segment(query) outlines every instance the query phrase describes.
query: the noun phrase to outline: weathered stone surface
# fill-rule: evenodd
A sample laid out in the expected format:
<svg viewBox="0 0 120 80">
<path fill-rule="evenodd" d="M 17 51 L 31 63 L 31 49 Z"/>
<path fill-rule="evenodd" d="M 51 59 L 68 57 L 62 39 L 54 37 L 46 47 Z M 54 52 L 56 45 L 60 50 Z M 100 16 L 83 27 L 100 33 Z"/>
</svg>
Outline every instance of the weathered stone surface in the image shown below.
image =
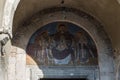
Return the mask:
<svg viewBox="0 0 120 80">
<path fill-rule="evenodd" d="M 8 54 L 6 61 L 7 59 L 7 80 L 26 80 L 26 57 L 25 52 L 21 49 L 16 47 L 12 47 L 12 50 L 10 54 L 9 52 L 9 56 Z"/>
<path fill-rule="evenodd" d="M 33 66 L 29 66 L 27 67 L 31 68 L 31 75 L 32 73 L 31 79 L 33 80 L 37 80 L 41 78 L 87 78 L 89 80 L 99 80 L 99 72 L 97 67 L 73 67 L 75 66 L 71 67 L 64 67 L 66 66 L 60 67 L 38 67 L 40 68 Z"/>
<path fill-rule="evenodd" d="M 16 80 L 26 80 L 26 56 L 25 51 L 19 48 L 17 48 L 16 60 L 16 64 L 15 68 L 16 72 Z"/>
<path fill-rule="evenodd" d="M 5 61 L 4 57 L 0 56 L 0 78 L 1 80 L 5 80 Z"/>
<path fill-rule="evenodd" d="M 70 0 L 68 1 L 66 0 L 64 6 L 71 7 L 84 10 L 89 13 L 93 15 L 97 18 L 100 19 L 103 24 L 105 24 L 105 27 L 104 27 L 109 34 L 110 37 L 112 41 L 112 43 L 115 49 L 117 49 L 117 56 L 119 53 L 120 45 L 119 41 L 120 41 L 119 31 L 120 29 L 119 24 L 120 26 L 119 20 L 120 22 L 119 12 L 120 14 L 120 9 L 119 5 L 120 5 L 117 1 L 113 0 L 92 0 L 88 5 L 88 1 L 76 0 L 77 1 Z M 113 70 L 114 70 L 113 66 L 114 64 L 113 59 L 114 58 L 110 57 L 114 55 L 111 55 L 112 51 L 109 44 L 110 44 L 107 37 L 103 35 L 105 33 L 100 31 L 103 29 L 97 28 L 97 31 L 92 27 L 93 25 L 86 23 L 91 26 L 87 27 L 82 27 L 85 29 L 89 32 L 94 39 L 97 45 L 100 50 L 98 50 L 99 55 L 100 59 L 99 57 L 100 74 L 103 77 L 100 79 L 107 80 L 112 80 L 113 78 Z M 38 2 L 35 0 L 29 0 L 29 3 L 28 0 L 21 0 L 21 3 L 19 7 L 18 8 L 16 13 L 19 13 L 16 15 L 16 19 L 13 20 L 17 22 L 13 23 L 18 26 L 14 26 L 14 28 L 16 28 L 21 24 L 18 23 L 20 23 L 28 18 L 34 13 L 35 13 L 40 10 L 50 7 L 56 6 L 60 6 L 60 2 L 59 0 L 55 0 L 55 3 L 51 2 L 53 1 L 46 0 L 44 1 L 45 3 L 41 0 Z M 41 18 L 37 20 L 35 20 L 35 22 L 38 21 L 39 23 L 40 24 L 37 24 L 35 23 L 29 26 L 24 31 L 23 29 L 25 28 L 19 27 L 22 28 L 23 32 L 26 32 L 20 39 L 20 44 L 18 40 L 17 48 L 18 47 L 22 48 L 25 50 L 28 41 L 32 33 L 39 28 L 47 23 L 58 20 L 65 21 L 73 22 L 74 23 L 79 25 L 79 22 L 81 21 L 81 23 L 80 25 L 85 26 L 87 26 L 85 21 L 81 20 L 82 19 L 79 20 L 77 16 L 72 16 L 67 13 L 66 16 L 66 18 L 67 19 L 63 20 L 63 15 L 59 14 L 55 17 L 54 18 L 54 14 L 46 15 L 46 17 L 41 17 Z M 12 25 L 14 13 L 16 8 L 19 1 L 20 0 L 0 0 L 0 27 L 3 27 L 4 27 L 5 31 L 6 29 L 10 29 L 9 32 L 12 36 Z M 8 75 L 8 79 L 14 80 L 13 76 L 16 76 L 14 68 L 15 69 L 19 71 L 19 67 L 21 63 L 23 68 L 24 69 L 23 71 L 24 73 L 25 67 L 25 63 L 23 63 L 19 61 L 21 60 L 25 61 L 23 56 L 25 55 L 20 53 L 17 56 L 14 49 L 12 53 L 9 53 L 9 48 L 10 50 L 11 45 L 7 44 L 9 45 L 6 48 L 5 46 L 6 52 L 10 54 L 7 59 L 7 70 L 9 74 Z M 17 74 L 18 77 L 16 78 L 20 79 L 21 76 L 24 76 L 21 72 Z M 4 68 L 3 70 L 1 66 L 0 71 L 4 71 Z M 2 80 L 4 75 L 0 75 L 1 77 Z M 37 5 L 32 6 L 30 6 L 36 3 Z M 97 37 L 97 36 L 101 36 L 102 38 Z M 105 50 L 107 50 L 111 52 L 104 51 Z M 20 64 L 15 61 L 17 60 Z M 48 1 L 50 2 L 48 6 Z M 21 5 L 25 5 L 23 6 L 21 8 Z M 118 69 L 116 70 L 120 70 L 118 66 Z M 46 18 L 49 18 L 47 21 Z M 27 6 L 29 6 L 30 7 L 24 7 Z M 2 31 L 1 28 L 0 29 L 0 31 Z M 119 63 L 115 63 L 117 64 L 119 65 Z M 119 71 L 118 72 L 117 74 L 119 74 Z M 7 1 L 6 2 L 6 3 L 3 2 Z M 98 34 L 101 33 L 103 34 Z M 21 50 L 19 50 L 20 51 L 21 53 Z M 108 55 L 103 55 L 106 54 Z M 118 77 L 117 79 L 119 80 Z M 22 13 L 22 17 L 21 15 Z M 60 18 L 61 16 L 62 18 Z M 107 43 L 107 47 L 106 45 Z M 3 60 L 2 58 L 1 60 Z M 109 69 L 108 67 L 109 65 Z M 26 4 L 27 2 L 27 5 Z M 87 16 L 86 17 L 87 19 Z M 40 19 L 40 22 L 39 21 Z M 38 27 L 35 27 L 36 26 Z M 90 27 L 92 28 L 89 28 Z M 19 33 L 19 30 L 18 31 Z M 27 32 L 26 31 L 27 29 Z M 119 78 L 119 75 L 118 76 Z"/>
<path fill-rule="evenodd" d="M 16 56 L 15 58 L 16 54 L 17 53 L 10 53 L 8 57 L 7 58 L 7 80 L 16 80 L 16 72 L 15 68 L 16 64 Z"/>
<path fill-rule="evenodd" d="M 17 40 L 19 44 L 13 44 L 20 47 L 24 49 L 25 51 L 28 42 L 32 34 L 41 27 L 42 27 L 42 26 L 55 21 L 67 21 L 73 23 L 74 23 L 82 28 L 89 33 L 89 34 L 95 42 L 97 47 L 99 59 L 100 78 L 104 79 L 103 80 L 108 78 L 112 80 L 113 78 L 114 80 L 114 62 L 113 58 L 112 51 L 111 43 L 108 36 L 105 32 L 103 28 L 99 22 L 95 21 L 95 19 L 92 19 L 94 18 L 88 16 L 88 15 L 81 12 L 80 14 L 79 11 L 77 11 L 73 9 L 73 10 L 70 8 L 66 9 L 66 13 L 63 14 L 67 16 L 65 17 L 67 18 L 63 19 L 63 16 L 60 11 L 61 9 L 62 8 L 57 9 L 56 7 L 55 10 L 53 10 L 54 8 L 51 10 L 53 11 L 57 11 L 56 12 L 52 12 L 50 11 L 52 13 L 49 13 L 49 9 L 48 8 L 48 12 L 47 11 L 43 11 L 46 12 L 47 12 L 46 14 L 43 13 L 42 12 L 37 15 L 33 16 L 33 17 L 29 25 L 23 28 L 19 29 L 19 34 L 26 34 L 24 35 L 20 35 L 20 38 L 18 39 Z M 110 72 L 110 75 L 106 75 L 106 77 L 102 74 L 104 73 L 109 74 Z M 37 18 L 37 23 L 35 19 Z M 71 12 L 74 11 L 75 13 Z M 27 32 L 26 30 L 27 28 Z M 42 14 L 42 17 L 41 15 Z M 53 16 L 50 16 L 51 15 Z"/>
</svg>

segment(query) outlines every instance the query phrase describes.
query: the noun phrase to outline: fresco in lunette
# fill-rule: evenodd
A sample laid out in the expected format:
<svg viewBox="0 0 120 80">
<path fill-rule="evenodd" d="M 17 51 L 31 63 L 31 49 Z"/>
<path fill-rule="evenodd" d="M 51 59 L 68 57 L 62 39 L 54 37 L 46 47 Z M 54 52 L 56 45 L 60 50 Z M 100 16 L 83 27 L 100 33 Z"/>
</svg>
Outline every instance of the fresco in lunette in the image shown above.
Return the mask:
<svg viewBox="0 0 120 80">
<path fill-rule="evenodd" d="M 37 64 L 42 65 L 97 65 L 97 50 L 95 44 L 92 39 L 87 32 L 86 32 L 81 28 L 76 25 L 70 23 L 64 22 L 56 22 L 45 25 L 34 33 L 29 41 L 26 51 L 28 55 L 29 55 L 35 60 Z"/>
</svg>

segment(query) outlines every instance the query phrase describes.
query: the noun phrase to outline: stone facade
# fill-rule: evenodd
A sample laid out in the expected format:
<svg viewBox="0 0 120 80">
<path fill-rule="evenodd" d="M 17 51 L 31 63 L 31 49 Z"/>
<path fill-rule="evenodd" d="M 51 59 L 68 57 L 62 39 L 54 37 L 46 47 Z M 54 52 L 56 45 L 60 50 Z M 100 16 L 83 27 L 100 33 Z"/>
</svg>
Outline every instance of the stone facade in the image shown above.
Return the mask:
<svg viewBox="0 0 120 80">
<path fill-rule="evenodd" d="M 25 80 L 26 80 L 26 57 L 25 52 L 21 49 L 16 47 L 12 47 L 11 49 L 11 53 L 7 55 L 7 57 L 6 62 L 7 60 L 6 64 L 7 63 L 6 67 L 7 65 L 7 73 L 6 76 L 7 74 L 7 79 L 5 80 L 22 80 L 20 79 Z"/>
<path fill-rule="evenodd" d="M 1 51 L 2 51 L 0 57 L 0 79 L 5 80 L 33 80 L 37 79 L 35 80 L 45 76 L 42 74 L 46 74 L 46 77 L 50 78 L 49 74 L 51 71 L 55 74 L 57 73 L 60 75 L 57 77 L 62 76 L 65 74 L 69 74 L 65 76 L 71 77 L 72 75 L 72 78 L 74 74 L 80 74 L 78 75 L 74 75 L 78 77 L 82 76 L 83 77 L 87 75 L 89 80 L 115 80 L 115 76 L 116 78 L 116 80 L 119 80 L 120 71 L 119 58 L 119 56 L 116 60 L 116 65 L 114 65 L 113 52 L 112 44 L 109 37 L 108 36 L 104 30 L 102 25 L 93 17 L 77 9 L 65 7 L 55 7 L 43 10 L 34 15 L 20 27 L 16 30 L 15 34 L 12 34 L 12 24 L 14 13 L 15 10 L 19 1 L 20 0 L 6 0 L 6 1 L 3 13 L 2 21 L 0 25 L 2 24 L 2 26 L 0 28 L 1 35 L 0 38 L 0 43 L 5 40 L 6 36 L 8 38 L 7 42 L 3 45 L 0 45 Z M 85 68 L 87 67 L 81 67 L 81 66 L 74 69 L 75 67 L 68 69 L 66 73 L 63 71 L 65 68 L 66 67 L 57 69 L 60 73 L 57 72 L 56 67 L 54 69 L 49 67 L 41 68 L 37 65 L 36 64 L 33 66 L 26 65 L 26 48 L 30 38 L 34 32 L 43 26 L 49 23 L 56 22 L 56 21 L 69 22 L 77 25 L 84 29 L 90 35 L 94 41 L 97 47 L 99 60 L 99 66 L 97 67 Z M 74 73 L 77 69 L 78 73 Z M 41 71 L 43 70 L 44 72 Z M 86 73 L 81 73 L 84 72 Z M 116 76 L 115 74 L 116 71 Z M 116 70 L 115 68 L 116 66 Z"/>
</svg>

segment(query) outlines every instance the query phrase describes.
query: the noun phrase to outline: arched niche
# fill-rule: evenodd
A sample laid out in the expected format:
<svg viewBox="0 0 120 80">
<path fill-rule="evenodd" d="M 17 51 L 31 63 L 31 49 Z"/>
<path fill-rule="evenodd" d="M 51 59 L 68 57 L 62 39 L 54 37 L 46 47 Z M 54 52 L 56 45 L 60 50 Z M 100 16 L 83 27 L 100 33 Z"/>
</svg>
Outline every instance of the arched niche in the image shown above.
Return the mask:
<svg viewBox="0 0 120 80">
<path fill-rule="evenodd" d="M 10 35 L 11 38 L 12 36 L 12 31 L 13 19 L 15 12 L 16 9 L 20 1 L 21 0 L 11 0 L 13 1 L 9 0 L 6 0 L 4 6 L 3 12 L 2 23 L 1 30 L 6 33 L 9 33 Z"/>
<path fill-rule="evenodd" d="M 30 19 L 30 20 L 23 25 L 24 26 L 18 29 L 19 30 L 16 36 L 18 36 L 20 37 L 16 39 L 14 36 L 13 41 L 13 45 L 17 46 L 26 50 L 26 48 L 30 38 L 35 32 L 36 31 L 47 24 L 55 22 L 68 22 L 76 25 L 79 26 L 89 34 L 96 45 L 97 49 L 98 57 L 99 73 L 100 74 L 99 79 L 102 80 L 114 80 L 114 69 L 113 56 L 111 42 L 109 38 L 104 30 L 103 26 L 95 19 L 91 16 L 79 10 L 78 10 L 71 8 L 63 8 L 60 7 L 56 8 L 52 8 L 41 11 Z M 23 34 L 25 35 L 22 35 Z M 34 63 L 34 60 L 33 61 Z"/>
</svg>

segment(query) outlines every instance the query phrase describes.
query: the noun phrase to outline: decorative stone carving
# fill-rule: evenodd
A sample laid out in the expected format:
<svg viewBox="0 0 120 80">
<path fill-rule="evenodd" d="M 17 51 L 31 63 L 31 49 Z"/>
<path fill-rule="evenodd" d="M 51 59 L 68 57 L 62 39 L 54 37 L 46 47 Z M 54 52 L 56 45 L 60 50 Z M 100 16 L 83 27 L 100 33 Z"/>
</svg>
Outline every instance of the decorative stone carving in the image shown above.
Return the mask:
<svg viewBox="0 0 120 80">
<path fill-rule="evenodd" d="M 8 32 L 11 36 L 12 38 L 12 23 L 14 14 L 18 4 L 20 0 L 6 0 L 5 3 L 3 14 L 2 25 L 2 27 L 0 27 L 0 30 L 4 32 L 7 31 L 7 34 Z"/>
<path fill-rule="evenodd" d="M 10 38 L 11 37 L 7 34 L 0 34 L 0 53 L 3 57 L 4 53 L 6 53 L 4 47 L 9 40 Z M 8 47 L 9 47 L 9 46 L 8 45 Z"/>
</svg>

